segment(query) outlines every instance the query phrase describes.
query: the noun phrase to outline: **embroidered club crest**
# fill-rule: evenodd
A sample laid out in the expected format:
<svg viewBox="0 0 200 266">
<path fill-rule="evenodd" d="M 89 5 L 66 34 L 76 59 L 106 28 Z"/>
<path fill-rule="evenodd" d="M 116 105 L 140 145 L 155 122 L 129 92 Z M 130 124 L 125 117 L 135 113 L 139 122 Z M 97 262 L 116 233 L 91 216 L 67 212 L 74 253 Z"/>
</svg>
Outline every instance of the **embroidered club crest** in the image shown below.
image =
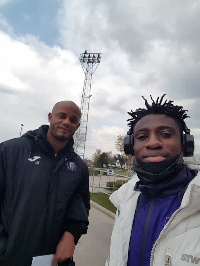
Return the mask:
<svg viewBox="0 0 200 266">
<path fill-rule="evenodd" d="M 67 162 L 67 168 L 71 171 L 76 171 L 76 163 L 74 162 Z"/>
</svg>

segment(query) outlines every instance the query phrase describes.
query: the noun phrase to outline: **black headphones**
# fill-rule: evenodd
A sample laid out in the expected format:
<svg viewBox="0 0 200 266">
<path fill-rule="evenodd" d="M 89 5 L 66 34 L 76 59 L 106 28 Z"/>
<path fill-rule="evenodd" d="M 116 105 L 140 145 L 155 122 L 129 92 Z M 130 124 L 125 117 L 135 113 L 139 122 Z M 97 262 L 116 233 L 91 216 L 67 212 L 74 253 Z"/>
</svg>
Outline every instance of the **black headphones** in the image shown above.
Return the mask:
<svg viewBox="0 0 200 266">
<path fill-rule="evenodd" d="M 183 155 L 185 157 L 189 157 L 193 156 L 194 152 L 194 139 L 193 135 L 190 135 L 190 129 L 186 128 L 184 130 L 186 133 L 182 135 L 182 139 Z M 130 130 L 124 138 L 124 151 L 126 155 L 134 155 L 134 139 L 132 134 L 130 134 Z"/>
</svg>

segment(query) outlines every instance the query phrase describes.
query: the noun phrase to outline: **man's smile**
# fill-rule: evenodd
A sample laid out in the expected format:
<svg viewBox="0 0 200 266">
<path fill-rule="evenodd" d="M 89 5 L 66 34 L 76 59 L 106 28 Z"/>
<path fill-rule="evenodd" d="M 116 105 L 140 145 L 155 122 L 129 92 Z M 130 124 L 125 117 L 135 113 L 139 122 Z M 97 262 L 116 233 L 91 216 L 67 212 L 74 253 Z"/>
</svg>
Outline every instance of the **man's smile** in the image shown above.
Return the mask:
<svg viewBox="0 0 200 266">
<path fill-rule="evenodd" d="M 63 131 L 71 133 L 70 132 L 72 131 L 67 128 L 64 128 L 60 127 L 58 128 Z"/>
</svg>

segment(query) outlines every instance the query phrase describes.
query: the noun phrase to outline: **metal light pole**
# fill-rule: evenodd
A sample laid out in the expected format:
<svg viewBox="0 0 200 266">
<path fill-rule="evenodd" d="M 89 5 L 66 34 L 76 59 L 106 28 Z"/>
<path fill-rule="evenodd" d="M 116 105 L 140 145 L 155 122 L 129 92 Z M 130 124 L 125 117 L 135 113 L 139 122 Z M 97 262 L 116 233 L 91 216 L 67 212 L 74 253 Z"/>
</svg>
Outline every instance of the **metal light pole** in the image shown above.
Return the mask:
<svg viewBox="0 0 200 266">
<path fill-rule="evenodd" d="M 22 131 L 22 127 L 25 125 L 21 124 L 20 135 L 21 137 Z"/>
<path fill-rule="evenodd" d="M 85 146 L 87 131 L 87 127 L 88 119 L 89 107 L 90 99 L 92 95 L 90 94 L 91 88 L 91 84 L 92 76 L 94 72 L 97 68 L 101 60 L 101 53 L 88 53 L 87 50 L 82 54 L 80 54 L 80 58 L 79 59 L 81 63 L 85 76 L 84 84 L 83 88 L 81 104 L 81 111 L 82 115 L 80 123 L 80 126 L 75 135 L 75 143 L 74 147 L 77 154 L 84 160 Z"/>
</svg>

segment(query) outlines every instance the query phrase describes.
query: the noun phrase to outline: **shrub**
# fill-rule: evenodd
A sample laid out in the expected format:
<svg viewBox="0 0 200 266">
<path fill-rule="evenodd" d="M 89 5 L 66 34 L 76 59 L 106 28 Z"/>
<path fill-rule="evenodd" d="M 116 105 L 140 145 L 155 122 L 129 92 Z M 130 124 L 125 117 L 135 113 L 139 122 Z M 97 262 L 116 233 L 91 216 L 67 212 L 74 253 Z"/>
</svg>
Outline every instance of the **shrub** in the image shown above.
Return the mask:
<svg viewBox="0 0 200 266">
<path fill-rule="evenodd" d="M 112 188 L 117 189 L 121 187 L 121 186 L 127 182 L 127 180 L 119 180 L 115 181 L 110 181 L 106 183 L 106 187 L 107 187 L 111 189 L 111 188 L 114 189 Z"/>
<path fill-rule="evenodd" d="M 89 168 L 89 175 L 91 176 L 95 175 L 96 176 L 100 174 L 100 171 L 95 169 L 96 168 L 90 167 Z"/>
</svg>

